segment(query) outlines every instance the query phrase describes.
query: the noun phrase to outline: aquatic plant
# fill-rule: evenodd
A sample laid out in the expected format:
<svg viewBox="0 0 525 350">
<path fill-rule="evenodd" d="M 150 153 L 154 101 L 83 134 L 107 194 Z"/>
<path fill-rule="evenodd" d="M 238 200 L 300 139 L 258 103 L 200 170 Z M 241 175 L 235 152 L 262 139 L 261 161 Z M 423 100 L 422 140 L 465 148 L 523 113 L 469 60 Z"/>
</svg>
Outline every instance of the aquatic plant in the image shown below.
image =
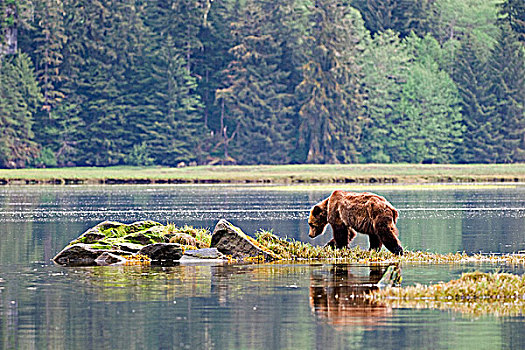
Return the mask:
<svg viewBox="0 0 525 350">
<path fill-rule="evenodd" d="M 388 287 L 374 292 L 366 297 L 372 300 L 384 302 L 394 307 L 427 308 L 449 309 L 457 311 L 477 314 L 514 315 L 525 315 L 525 277 L 506 273 L 493 273 L 472 272 L 463 274 L 459 279 L 432 285 L 419 285 L 404 287 Z"/>
</svg>

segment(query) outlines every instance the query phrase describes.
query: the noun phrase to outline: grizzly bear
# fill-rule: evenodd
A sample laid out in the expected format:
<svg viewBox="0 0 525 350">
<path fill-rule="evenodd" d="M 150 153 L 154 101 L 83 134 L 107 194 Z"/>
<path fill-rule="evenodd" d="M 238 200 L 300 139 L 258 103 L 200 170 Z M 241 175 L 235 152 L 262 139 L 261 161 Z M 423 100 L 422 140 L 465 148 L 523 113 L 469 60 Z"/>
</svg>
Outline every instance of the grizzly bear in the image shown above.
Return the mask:
<svg viewBox="0 0 525 350">
<path fill-rule="evenodd" d="M 326 245 L 338 248 L 348 247 L 351 240 L 356 236 L 356 232 L 369 235 L 370 250 L 380 250 L 383 245 L 394 254 L 403 255 L 403 249 L 398 238 L 398 230 L 395 225 L 398 217 L 398 211 L 383 197 L 369 192 L 359 193 L 336 190 L 329 197 L 315 205 L 311 210 L 308 222 L 310 227 L 309 236 L 314 238 L 324 233 L 327 225 L 331 225 L 333 232 L 333 239 Z"/>
</svg>

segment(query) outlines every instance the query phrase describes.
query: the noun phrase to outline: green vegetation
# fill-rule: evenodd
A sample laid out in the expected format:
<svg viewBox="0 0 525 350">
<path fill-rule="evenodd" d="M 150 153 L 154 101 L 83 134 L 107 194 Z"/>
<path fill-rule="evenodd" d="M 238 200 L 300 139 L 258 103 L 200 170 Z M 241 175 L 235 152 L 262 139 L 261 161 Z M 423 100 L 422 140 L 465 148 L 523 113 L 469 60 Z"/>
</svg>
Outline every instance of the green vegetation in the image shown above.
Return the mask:
<svg viewBox="0 0 525 350">
<path fill-rule="evenodd" d="M 477 314 L 494 314 L 500 316 L 523 315 L 525 311 L 525 276 L 520 276 L 504 273 L 491 273 L 473 272 L 463 274 L 460 279 L 429 285 L 420 285 L 405 287 L 388 287 L 370 294 L 367 298 L 385 303 L 394 307 L 409 308 L 415 308 L 450 309 L 462 312 Z"/>
<path fill-rule="evenodd" d="M 195 245 L 189 245 L 186 241 L 182 245 L 192 249 L 199 247 L 209 247 L 211 239 L 211 234 L 206 229 L 198 229 L 186 226 L 180 228 L 172 224 L 165 225 L 152 221 L 142 221 L 127 225 L 119 222 L 106 221 L 99 224 L 86 232 L 69 244 L 72 245 L 79 243 L 89 244 L 92 249 L 122 249 L 123 245 L 134 250 L 138 250 L 145 245 L 157 243 L 169 243 L 173 237 L 181 235 L 188 235 L 193 237 Z M 138 259 L 133 259 L 140 261 L 140 256 Z"/>
<path fill-rule="evenodd" d="M 0 0 L 0 168 L 87 166 L 158 166 L 231 164 L 384 163 L 517 163 L 525 161 L 525 80 L 524 28 L 525 8 L 519 0 L 243 0 L 128 0 L 124 1 L 36 0 Z"/>
<path fill-rule="evenodd" d="M 44 183 L 58 184 L 141 183 L 213 183 L 218 182 L 235 183 L 387 183 L 488 182 L 525 182 L 525 164 L 473 165 L 409 165 L 405 164 L 331 165 L 310 165 L 219 166 L 204 166 L 177 168 L 157 167 L 105 167 L 101 168 L 91 167 L 51 169 L 18 169 L 0 170 L 0 184 L 21 184 Z"/>
</svg>

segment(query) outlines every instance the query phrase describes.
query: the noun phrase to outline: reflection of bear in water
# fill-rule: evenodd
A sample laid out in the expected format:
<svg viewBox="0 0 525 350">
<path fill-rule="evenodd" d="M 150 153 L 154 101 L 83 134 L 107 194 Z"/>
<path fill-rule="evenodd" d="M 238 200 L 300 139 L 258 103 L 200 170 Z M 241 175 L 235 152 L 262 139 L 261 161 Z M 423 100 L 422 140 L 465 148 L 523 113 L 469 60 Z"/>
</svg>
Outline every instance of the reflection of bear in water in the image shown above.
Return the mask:
<svg viewBox="0 0 525 350">
<path fill-rule="evenodd" d="M 386 270 L 386 267 L 376 266 L 370 267 L 369 276 L 361 276 L 351 273 L 349 265 L 335 265 L 331 268 L 329 276 L 312 273 L 310 279 L 311 283 L 310 288 L 310 306 L 313 313 L 318 319 L 322 320 L 334 325 L 373 325 L 385 320 L 393 310 L 381 303 L 376 302 L 372 302 L 364 296 L 372 291 L 379 289 L 377 285 Z M 398 274 L 399 269 L 396 267 Z"/>
<path fill-rule="evenodd" d="M 370 243 L 370 250 L 380 250 L 383 245 L 394 254 L 403 255 L 403 249 L 398 239 L 398 231 L 395 225 L 398 217 L 398 212 L 385 198 L 372 193 L 359 193 L 342 191 L 338 190 L 333 192 L 329 197 L 315 205 L 311 210 L 308 222 L 310 229 L 309 236 L 313 238 L 324 233 L 326 226 L 330 224 L 333 230 L 333 239 L 326 245 L 338 248 L 347 247 L 352 239 L 356 236 L 356 232 L 368 234 Z"/>
</svg>

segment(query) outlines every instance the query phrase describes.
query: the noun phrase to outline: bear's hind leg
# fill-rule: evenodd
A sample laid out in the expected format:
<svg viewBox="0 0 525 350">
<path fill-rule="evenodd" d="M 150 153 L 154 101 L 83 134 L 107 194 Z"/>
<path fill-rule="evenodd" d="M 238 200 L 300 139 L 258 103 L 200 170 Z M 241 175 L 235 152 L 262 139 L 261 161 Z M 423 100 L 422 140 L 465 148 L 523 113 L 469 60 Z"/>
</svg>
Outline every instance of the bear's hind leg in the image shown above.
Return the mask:
<svg viewBox="0 0 525 350">
<path fill-rule="evenodd" d="M 369 237 L 370 248 L 369 249 L 370 251 L 374 250 L 379 251 L 381 250 L 383 244 L 378 236 L 374 234 L 370 234 Z"/>
</svg>

